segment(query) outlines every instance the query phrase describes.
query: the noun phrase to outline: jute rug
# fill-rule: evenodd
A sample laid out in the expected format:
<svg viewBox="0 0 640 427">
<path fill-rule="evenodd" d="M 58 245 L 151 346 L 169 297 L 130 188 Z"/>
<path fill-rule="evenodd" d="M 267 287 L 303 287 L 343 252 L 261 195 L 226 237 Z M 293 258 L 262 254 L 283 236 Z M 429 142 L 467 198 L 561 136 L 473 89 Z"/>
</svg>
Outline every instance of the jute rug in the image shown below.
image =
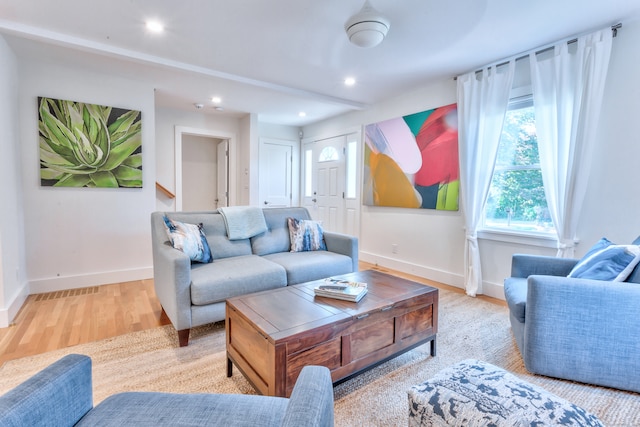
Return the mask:
<svg viewBox="0 0 640 427">
<path fill-rule="evenodd" d="M 594 413 L 608 426 L 629 426 L 640 425 L 640 395 L 606 388 L 590 386 L 528 374 L 510 332 L 507 308 L 445 290 L 440 290 L 439 329 L 437 341 L 437 356 L 431 358 L 428 345 L 419 347 L 335 387 L 335 418 L 337 426 L 407 426 L 408 412 L 407 390 L 413 385 L 421 383 L 443 368 L 467 358 L 481 359 L 502 367 Z M 217 323 L 194 330 L 188 347 L 178 348 L 175 330 L 170 326 L 166 326 L 8 362 L 0 369 L 0 394 L 5 392 L 64 355 L 71 353 L 87 354 L 92 358 L 94 398 L 96 404 L 108 396 L 121 391 L 141 391 L 241 393 L 254 394 L 254 390 L 236 369 L 231 379 L 226 377 L 225 338 L 224 323 Z"/>
</svg>

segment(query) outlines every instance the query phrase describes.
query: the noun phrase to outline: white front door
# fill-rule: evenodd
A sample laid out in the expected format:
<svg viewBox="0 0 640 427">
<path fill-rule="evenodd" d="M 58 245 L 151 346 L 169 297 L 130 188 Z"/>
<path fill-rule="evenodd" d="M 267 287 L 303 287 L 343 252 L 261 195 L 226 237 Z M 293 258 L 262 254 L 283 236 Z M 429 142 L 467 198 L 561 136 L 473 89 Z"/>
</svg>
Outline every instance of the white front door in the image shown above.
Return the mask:
<svg viewBox="0 0 640 427">
<path fill-rule="evenodd" d="M 284 141 L 262 140 L 260 147 L 259 183 L 259 191 L 261 203 L 264 207 L 287 207 L 291 206 L 292 194 L 292 142 L 288 141 Z"/>
<path fill-rule="evenodd" d="M 323 228 L 329 231 L 343 232 L 344 216 L 345 166 L 344 148 L 345 144 L 345 136 L 341 136 L 313 142 L 305 148 L 305 155 L 310 148 L 311 152 L 311 192 L 305 192 L 303 199 L 303 205 L 308 208 L 313 218 L 323 222 Z"/>
<path fill-rule="evenodd" d="M 216 208 L 229 206 L 228 205 L 228 140 L 223 140 L 217 144 L 217 192 L 215 201 L 216 203 Z"/>
</svg>

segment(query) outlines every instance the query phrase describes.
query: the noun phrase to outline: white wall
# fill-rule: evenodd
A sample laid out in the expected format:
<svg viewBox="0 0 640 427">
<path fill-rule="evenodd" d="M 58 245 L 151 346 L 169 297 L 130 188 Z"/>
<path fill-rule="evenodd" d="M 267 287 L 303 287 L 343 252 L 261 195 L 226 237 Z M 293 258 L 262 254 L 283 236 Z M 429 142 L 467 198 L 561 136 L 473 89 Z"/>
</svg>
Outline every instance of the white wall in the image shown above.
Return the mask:
<svg viewBox="0 0 640 427">
<path fill-rule="evenodd" d="M 599 142 L 578 233 L 581 243 L 576 249 L 576 256 L 582 256 L 593 243 L 604 235 L 617 242 L 629 242 L 640 234 L 640 198 L 638 194 L 638 160 L 640 156 L 640 128 L 640 79 L 636 78 L 640 70 L 640 58 L 637 54 L 637 42 L 640 38 L 640 22 L 624 22 L 614 43 L 598 137 Z M 464 265 L 463 257 L 464 241 L 464 222 L 460 213 L 369 207 L 363 205 L 360 242 L 361 259 L 456 286 L 463 287 Z M 450 79 L 417 88 L 414 93 L 375 105 L 366 111 L 355 112 L 304 128 L 305 139 L 320 135 L 340 134 L 349 128 L 449 104 L 456 101 L 456 84 Z M 502 298 L 502 282 L 509 274 L 512 253 L 556 254 L 553 248 L 481 239 L 480 244 L 485 294 Z M 398 254 L 391 254 L 391 244 L 398 244 Z"/>
<path fill-rule="evenodd" d="M 239 166 L 238 170 L 240 182 L 238 192 L 237 205 L 251 205 L 255 206 L 259 205 L 259 176 L 258 172 L 259 158 L 259 124 L 257 114 L 249 114 L 240 121 L 240 140 L 243 142 L 239 148 Z"/>
<path fill-rule="evenodd" d="M 19 106 L 20 139 L 25 232 L 26 264 L 31 293 L 36 293 L 147 278 L 152 276 L 152 265 L 149 217 L 155 206 L 154 90 L 148 84 L 52 63 L 56 59 L 20 59 Z M 105 189 L 41 187 L 39 175 L 38 123 L 37 96 L 43 96 L 137 110 L 142 112 L 143 189 Z"/>
<path fill-rule="evenodd" d="M 461 257 L 464 247 L 464 223 L 460 212 L 450 212 L 422 209 L 407 209 L 361 206 L 360 240 L 359 244 L 361 260 L 370 262 L 462 287 L 463 279 L 463 261 Z M 412 92 L 383 103 L 374 105 L 367 110 L 355 112 L 303 128 L 305 139 L 321 138 L 348 132 L 356 128 L 370 123 L 447 105 L 455 102 L 456 91 L 455 81 L 452 79 L 417 88 Z M 392 244 L 397 245 L 397 254 L 392 253 Z"/>
<path fill-rule="evenodd" d="M 13 318 L 28 296 L 24 255 L 23 203 L 20 191 L 21 183 L 21 173 L 18 148 L 19 134 L 18 116 L 16 107 L 18 103 L 18 67 L 16 58 L 4 39 L 0 36 L 0 112 L 0 152 L 2 152 L 3 165 L 0 170 L 0 327 L 6 327 Z"/>
</svg>

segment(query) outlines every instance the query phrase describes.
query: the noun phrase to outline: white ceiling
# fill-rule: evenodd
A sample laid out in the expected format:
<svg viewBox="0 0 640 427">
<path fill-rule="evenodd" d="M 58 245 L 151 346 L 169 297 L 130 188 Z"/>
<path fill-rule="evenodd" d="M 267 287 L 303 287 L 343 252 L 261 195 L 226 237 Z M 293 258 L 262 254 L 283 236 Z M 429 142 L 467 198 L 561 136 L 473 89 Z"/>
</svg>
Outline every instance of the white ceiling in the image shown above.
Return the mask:
<svg viewBox="0 0 640 427">
<path fill-rule="evenodd" d="M 152 83 L 156 89 L 157 105 L 194 111 L 194 103 L 203 103 L 203 113 L 240 116 L 249 112 L 256 113 L 262 122 L 301 126 L 385 100 L 436 79 L 449 78 L 490 63 L 560 40 L 613 24 L 627 22 L 640 18 L 640 0 L 369 0 L 374 7 L 389 18 L 391 26 L 387 37 L 380 46 L 369 49 L 355 47 L 349 43 L 344 31 L 345 21 L 360 9 L 365 0 L 57 0 L 0 0 L 0 31 L 19 57 L 47 57 L 70 64 Z M 147 33 L 143 24 L 148 18 L 163 21 L 166 29 L 161 35 Z M 224 111 L 215 111 L 210 100 L 213 95 L 222 97 Z M 348 75 L 357 78 L 356 86 L 346 88 L 342 82 Z M 305 118 L 298 117 L 299 110 L 308 113 Z"/>
</svg>

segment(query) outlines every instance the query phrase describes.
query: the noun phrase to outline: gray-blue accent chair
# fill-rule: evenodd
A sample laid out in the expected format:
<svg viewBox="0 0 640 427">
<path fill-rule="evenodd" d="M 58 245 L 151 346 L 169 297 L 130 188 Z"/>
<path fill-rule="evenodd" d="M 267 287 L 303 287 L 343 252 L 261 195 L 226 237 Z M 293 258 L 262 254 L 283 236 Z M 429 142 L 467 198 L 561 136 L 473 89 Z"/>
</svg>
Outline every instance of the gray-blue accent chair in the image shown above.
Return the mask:
<svg viewBox="0 0 640 427">
<path fill-rule="evenodd" d="M 112 395 L 93 408 L 92 389 L 91 360 L 88 356 L 74 354 L 66 356 L 39 372 L 29 379 L 0 397 L 0 425 L 4 427 L 45 426 L 59 427 L 74 426 L 205 426 L 287 426 L 291 427 L 308 426 L 329 427 L 334 425 L 333 389 L 329 369 L 319 366 L 306 366 L 300 373 L 290 398 L 233 394 L 179 394 L 148 392 L 129 392 Z"/>
<path fill-rule="evenodd" d="M 566 277 L 579 260 L 572 259 L 516 254 L 512 258 L 511 276 L 504 281 L 504 294 L 510 313 L 510 320 L 515 340 L 524 360 L 526 369 L 532 373 L 625 390 L 640 392 L 640 265 L 635 268 L 625 282 L 612 282 Z M 639 236 L 632 244 L 640 244 Z"/>
</svg>

